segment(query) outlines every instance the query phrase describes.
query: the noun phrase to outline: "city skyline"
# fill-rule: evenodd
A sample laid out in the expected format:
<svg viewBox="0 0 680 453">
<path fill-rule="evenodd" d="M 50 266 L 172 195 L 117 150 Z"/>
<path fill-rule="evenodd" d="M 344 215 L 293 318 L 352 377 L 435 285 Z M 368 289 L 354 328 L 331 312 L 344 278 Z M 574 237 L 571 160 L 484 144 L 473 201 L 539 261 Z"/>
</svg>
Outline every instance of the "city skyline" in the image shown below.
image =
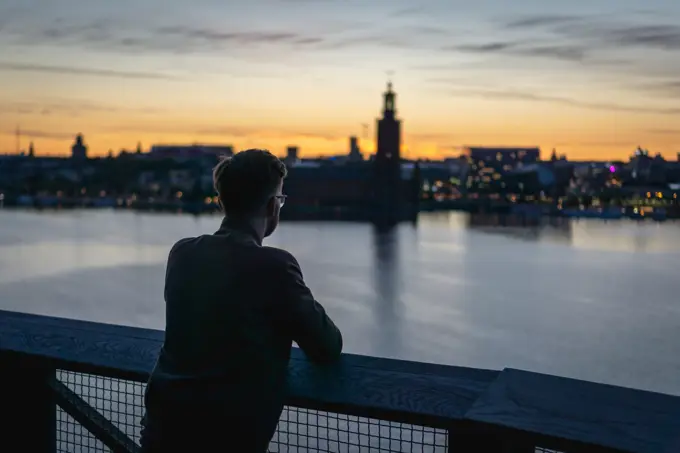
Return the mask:
<svg viewBox="0 0 680 453">
<path fill-rule="evenodd" d="M 0 96 L 0 153 L 15 151 L 16 125 L 21 125 L 24 150 L 32 140 L 38 154 L 68 154 L 75 135 L 82 132 L 93 156 L 160 143 L 232 143 L 236 149 L 264 146 L 281 155 L 287 145 L 299 146 L 302 157 L 346 153 L 350 134 L 360 137 L 363 151 L 374 152 L 375 126 L 388 77 L 394 81 L 398 112 L 404 123 L 405 158 L 457 156 L 460 145 L 540 146 L 546 159 L 553 148 L 573 159 L 625 159 L 639 145 L 674 160 L 680 148 L 680 5 L 667 1 L 577 1 L 559 5 L 523 0 L 504 6 L 497 2 L 425 1 L 415 4 L 399 0 L 369 4 L 356 0 L 264 0 L 229 5 L 213 0 L 194 1 L 158 0 L 83 3 L 72 0 L 6 0 L 0 7 L 0 75 L 4 89 Z M 363 124 L 370 125 L 365 139 Z"/>
</svg>

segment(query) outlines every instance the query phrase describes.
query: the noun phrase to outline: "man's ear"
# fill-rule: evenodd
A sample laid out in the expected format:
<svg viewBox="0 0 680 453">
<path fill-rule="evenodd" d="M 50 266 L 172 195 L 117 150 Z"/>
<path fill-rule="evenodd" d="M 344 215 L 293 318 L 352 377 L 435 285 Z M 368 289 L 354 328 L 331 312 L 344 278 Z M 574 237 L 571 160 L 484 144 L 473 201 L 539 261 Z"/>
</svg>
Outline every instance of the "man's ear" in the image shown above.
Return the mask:
<svg viewBox="0 0 680 453">
<path fill-rule="evenodd" d="M 274 197 L 270 197 L 266 205 L 266 212 L 267 216 L 271 217 L 275 215 L 276 207 L 276 198 Z"/>
</svg>

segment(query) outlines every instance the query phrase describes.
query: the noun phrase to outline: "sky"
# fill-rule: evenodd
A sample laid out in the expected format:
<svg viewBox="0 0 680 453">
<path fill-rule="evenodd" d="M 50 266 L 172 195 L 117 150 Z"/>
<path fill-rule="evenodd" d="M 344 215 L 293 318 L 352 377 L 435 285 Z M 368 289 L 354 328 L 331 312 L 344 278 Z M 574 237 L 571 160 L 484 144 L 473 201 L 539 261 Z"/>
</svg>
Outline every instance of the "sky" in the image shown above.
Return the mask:
<svg viewBox="0 0 680 453">
<path fill-rule="evenodd" d="M 358 135 L 363 151 L 374 151 L 375 124 L 388 78 L 394 82 L 406 158 L 435 158 L 458 155 L 463 146 L 540 146 L 546 159 L 554 148 L 571 159 L 627 159 L 638 145 L 673 159 L 680 150 L 680 3 L 676 0 L 574 0 L 557 2 L 541 0 L 422 0 L 0 0 L 0 153 L 16 152 L 16 126 L 21 128 L 20 148 L 33 141 L 37 155 L 68 154 L 75 135 L 82 132 L 92 156 L 166 143 L 232 144 L 236 149 L 267 148 L 280 156 L 288 145 L 298 145 L 303 157 L 349 152 L 348 136 Z"/>
</svg>

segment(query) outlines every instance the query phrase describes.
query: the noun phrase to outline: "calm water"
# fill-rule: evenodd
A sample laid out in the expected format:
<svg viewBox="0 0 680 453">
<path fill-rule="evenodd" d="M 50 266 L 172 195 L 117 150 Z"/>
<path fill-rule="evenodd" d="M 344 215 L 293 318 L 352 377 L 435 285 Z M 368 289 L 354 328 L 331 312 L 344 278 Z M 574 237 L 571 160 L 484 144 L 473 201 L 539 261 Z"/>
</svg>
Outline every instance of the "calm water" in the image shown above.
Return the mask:
<svg viewBox="0 0 680 453">
<path fill-rule="evenodd" d="M 347 352 L 494 369 L 513 367 L 670 393 L 680 394 L 680 223 L 651 223 L 553 220 L 541 226 L 493 227 L 493 219 L 473 219 L 461 213 L 423 215 L 417 227 L 405 224 L 391 235 L 377 235 L 369 225 L 342 223 L 284 223 L 267 244 L 286 248 L 298 257 L 309 286 L 343 330 Z M 0 308 L 153 328 L 163 328 L 164 306 L 162 295 L 165 260 L 171 244 L 180 237 L 216 231 L 220 218 L 100 211 L 31 212 L 0 210 Z"/>
</svg>

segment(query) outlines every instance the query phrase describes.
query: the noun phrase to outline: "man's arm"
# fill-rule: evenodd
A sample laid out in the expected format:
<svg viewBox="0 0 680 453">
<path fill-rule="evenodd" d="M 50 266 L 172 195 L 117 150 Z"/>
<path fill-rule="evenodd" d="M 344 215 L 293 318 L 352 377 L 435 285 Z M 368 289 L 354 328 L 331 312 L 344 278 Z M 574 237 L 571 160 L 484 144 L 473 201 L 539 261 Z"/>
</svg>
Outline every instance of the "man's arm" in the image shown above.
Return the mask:
<svg viewBox="0 0 680 453">
<path fill-rule="evenodd" d="M 294 340 L 311 360 L 318 363 L 326 363 L 334 361 L 339 358 L 342 350 L 343 342 L 341 333 L 322 307 L 314 298 L 310 290 L 305 283 L 298 262 L 292 255 L 288 254 L 288 259 L 286 263 L 283 278 L 283 319 L 286 324 L 286 328 Z"/>
</svg>

